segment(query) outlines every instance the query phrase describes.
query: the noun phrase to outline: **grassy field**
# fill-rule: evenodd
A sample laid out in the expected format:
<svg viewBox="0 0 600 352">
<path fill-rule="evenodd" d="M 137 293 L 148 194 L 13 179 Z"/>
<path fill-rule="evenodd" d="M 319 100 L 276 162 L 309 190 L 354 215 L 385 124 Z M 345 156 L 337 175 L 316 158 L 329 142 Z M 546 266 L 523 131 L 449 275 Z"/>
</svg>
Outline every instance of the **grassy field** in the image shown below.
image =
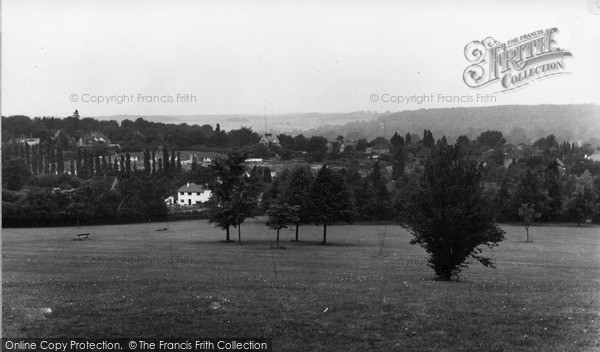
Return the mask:
<svg viewBox="0 0 600 352">
<path fill-rule="evenodd" d="M 508 239 L 492 251 L 499 269 L 493 270 L 472 264 L 459 282 L 436 282 L 421 247 L 408 245 L 411 235 L 397 226 L 333 226 L 328 229 L 329 246 L 318 245 L 322 228 L 311 226 L 301 228 L 299 243 L 290 242 L 292 231 L 282 231 L 284 249 L 273 249 L 275 233 L 267 229 L 263 221 L 255 220 L 242 227 L 243 245 L 220 243 L 225 234 L 202 221 L 71 228 L 2 229 L 3 337 L 197 337 L 272 337 L 277 351 L 600 351 L 600 227 L 533 227 L 530 232 L 535 243 L 524 243 L 524 228 L 503 225 Z M 90 240 L 73 242 L 74 234 L 89 231 Z"/>
</svg>

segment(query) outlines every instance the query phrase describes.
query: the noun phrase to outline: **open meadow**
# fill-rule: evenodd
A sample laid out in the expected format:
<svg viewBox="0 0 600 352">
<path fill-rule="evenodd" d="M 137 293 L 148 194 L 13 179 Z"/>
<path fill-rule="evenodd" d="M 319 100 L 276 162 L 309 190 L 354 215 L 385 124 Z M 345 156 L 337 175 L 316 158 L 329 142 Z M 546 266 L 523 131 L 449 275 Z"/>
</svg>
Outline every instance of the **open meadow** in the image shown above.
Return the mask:
<svg viewBox="0 0 600 352">
<path fill-rule="evenodd" d="M 273 337 L 275 351 L 600 351 L 600 226 L 537 226 L 530 229 L 534 243 L 526 243 L 523 227 L 504 225 L 507 239 L 491 252 L 498 268 L 494 271 L 475 264 L 464 270 L 459 282 L 436 282 L 421 247 L 408 245 L 412 235 L 395 225 L 346 225 L 328 227 L 328 246 L 319 245 L 323 228 L 312 226 L 300 227 L 300 242 L 291 242 L 293 230 L 281 231 L 283 249 L 274 249 L 275 232 L 266 227 L 262 218 L 242 225 L 242 245 L 221 242 L 225 233 L 202 221 L 190 221 L 89 227 L 13 229 L 2 229 L 3 337 L 180 337 L 193 338 L 226 337 Z M 73 241 L 75 234 L 90 232 L 89 240 Z M 231 238 L 238 239 L 235 229 Z"/>
</svg>

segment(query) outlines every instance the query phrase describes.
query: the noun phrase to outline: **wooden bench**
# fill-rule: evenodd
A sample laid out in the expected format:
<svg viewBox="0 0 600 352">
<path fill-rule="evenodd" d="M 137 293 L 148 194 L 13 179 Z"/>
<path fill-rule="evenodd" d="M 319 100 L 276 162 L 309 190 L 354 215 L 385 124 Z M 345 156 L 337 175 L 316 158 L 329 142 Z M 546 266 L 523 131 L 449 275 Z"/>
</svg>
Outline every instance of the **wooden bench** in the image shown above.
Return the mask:
<svg viewBox="0 0 600 352">
<path fill-rule="evenodd" d="M 88 239 L 88 238 L 90 234 L 88 233 L 80 233 L 82 234 L 77 234 L 73 240 L 77 240 L 79 241 Z"/>
</svg>

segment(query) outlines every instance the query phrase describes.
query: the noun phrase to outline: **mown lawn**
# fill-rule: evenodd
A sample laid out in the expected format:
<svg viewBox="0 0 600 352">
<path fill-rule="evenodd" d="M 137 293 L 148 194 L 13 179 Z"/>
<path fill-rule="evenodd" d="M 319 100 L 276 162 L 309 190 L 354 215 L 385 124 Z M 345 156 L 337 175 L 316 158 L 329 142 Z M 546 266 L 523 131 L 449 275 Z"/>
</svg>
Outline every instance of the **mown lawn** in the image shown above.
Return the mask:
<svg viewBox="0 0 600 352">
<path fill-rule="evenodd" d="M 301 228 L 299 243 L 290 242 L 292 231 L 281 232 L 285 249 L 272 249 L 275 235 L 258 219 L 242 226 L 243 245 L 221 243 L 224 233 L 202 221 L 71 228 L 2 229 L 3 337 L 176 337 L 197 338 L 220 337 L 272 337 L 277 351 L 600 351 L 600 227 L 550 226 L 531 228 L 534 243 L 524 243 L 524 228 L 503 225 L 508 238 L 491 252 L 498 266 L 496 271 L 472 264 L 460 282 L 436 282 L 421 248 L 409 245 L 410 234 L 395 225 L 328 227 L 329 246 L 318 245 L 322 228 L 311 226 Z M 88 241 L 72 241 L 74 235 L 83 232 L 92 233 Z"/>
</svg>

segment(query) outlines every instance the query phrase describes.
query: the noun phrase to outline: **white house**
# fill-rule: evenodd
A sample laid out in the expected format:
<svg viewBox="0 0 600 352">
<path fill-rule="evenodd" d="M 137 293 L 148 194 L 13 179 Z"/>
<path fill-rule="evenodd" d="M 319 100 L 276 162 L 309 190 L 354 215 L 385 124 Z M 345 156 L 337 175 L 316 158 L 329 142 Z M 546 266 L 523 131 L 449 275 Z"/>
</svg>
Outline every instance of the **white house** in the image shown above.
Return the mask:
<svg viewBox="0 0 600 352">
<path fill-rule="evenodd" d="M 211 191 L 202 186 L 192 183 L 188 183 L 178 189 L 177 204 L 182 205 L 193 205 L 207 202 L 211 195 Z"/>
<path fill-rule="evenodd" d="M 40 138 L 19 138 L 15 140 L 17 141 L 15 142 L 22 144 L 28 144 L 29 146 L 38 145 L 40 144 Z"/>
</svg>

